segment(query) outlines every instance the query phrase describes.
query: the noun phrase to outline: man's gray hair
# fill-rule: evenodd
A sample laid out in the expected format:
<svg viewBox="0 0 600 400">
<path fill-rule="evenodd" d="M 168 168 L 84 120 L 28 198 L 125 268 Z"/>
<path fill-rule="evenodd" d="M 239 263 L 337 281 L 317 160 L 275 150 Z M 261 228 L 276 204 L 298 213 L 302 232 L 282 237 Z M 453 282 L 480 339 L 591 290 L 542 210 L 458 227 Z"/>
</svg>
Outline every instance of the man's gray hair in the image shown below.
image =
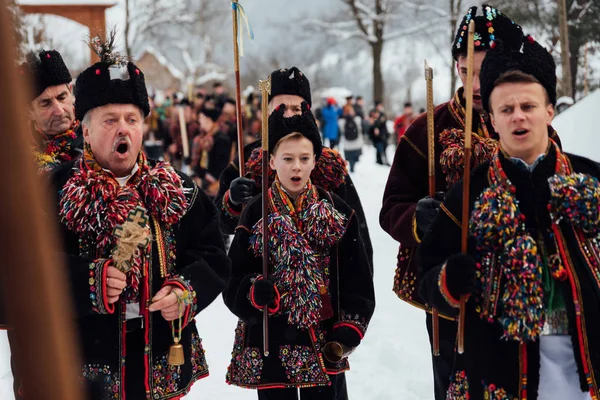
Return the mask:
<svg viewBox="0 0 600 400">
<path fill-rule="evenodd" d="M 82 121 L 82 124 L 89 128 L 91 125 L 91 120 L 93 109 L 85 113 L 84 117 Z"/>
</svg>

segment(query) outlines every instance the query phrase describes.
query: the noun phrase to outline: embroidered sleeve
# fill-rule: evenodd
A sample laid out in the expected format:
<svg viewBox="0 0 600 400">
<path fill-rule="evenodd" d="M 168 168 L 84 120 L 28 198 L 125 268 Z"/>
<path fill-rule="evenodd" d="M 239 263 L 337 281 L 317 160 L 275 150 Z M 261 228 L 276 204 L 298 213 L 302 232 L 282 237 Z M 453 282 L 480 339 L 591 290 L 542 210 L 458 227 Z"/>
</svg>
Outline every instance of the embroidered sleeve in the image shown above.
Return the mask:
<svg viewBox="0 0 600 400">
<path fill-rule="evenodd" d="M 99 314 L 113 314 L 115 310 L 114 304 L 109 304 L 106 292 L 107 292 L 107 278 L 106 274 L 108 269 L 107 267 L 111 264 L 111 260 L 105 259 L 99 259 L 89 264 L 89 285 L 90 299 L 93 311 Z"/>
<path fill-rule="evenodd" d="M 182 321 L 183 326 L 187 326 L 195 317 L 197 313 L 197 298 L 196 293 L 193 288 L 190 281 L 185 279 L 183 276 L 177 276 L 177 275 L 169 278 L 162 286 L 173 286 L 182 290 L 185 294 L 183 301 L 184 301 L 185 309 Z"/>
<path fill-rule="evenodd" d="M 446 283 L 446 264 L 444 264 L 440 271 L 438 281 L 438 285 L 440 292 L 448 304 L 455 308 L 459 308 L 460 304 L 459 300 L 456 299 L 451 295 Z"/>
<path fill-rule="evenodd" d="M 222 208 L 225 213 L 230 217 L 235 218 L 239 218 L 241 213 L 241 208 L 238 207 L 233 205 L 230 201 L 230 192 L 228 189 L 223 197 L 222 204 Z"/>
<path fill-rule="evenodd" d="M 366 318 L 362 317 L 357 314 L 347 314 L 342 311 L 342 315 L 339 321 L 334 325 L 334 329 L 340 327 L 348 327 L 355 330 L 359 335 L 362 340 L 366 332 L 368 327 L 368 323 Z"/>
<path fill-rule="evenodd" d="M 249 292 L 248 297 L 253 307 L 261 311 L 265 308 L 257 304 L 254 298 L 254 283 L 258 280 L 263 279 L 263 275 L 259 275 L 255 278 L 251 279 L 252 285 Z M 270 316 L 278 312 L 280 308 L 281 297 L 279 291 L 275 285 L 275 298 L 273 307 L 269 307 L 268 311 L 269 311 Z"/>
</svg>

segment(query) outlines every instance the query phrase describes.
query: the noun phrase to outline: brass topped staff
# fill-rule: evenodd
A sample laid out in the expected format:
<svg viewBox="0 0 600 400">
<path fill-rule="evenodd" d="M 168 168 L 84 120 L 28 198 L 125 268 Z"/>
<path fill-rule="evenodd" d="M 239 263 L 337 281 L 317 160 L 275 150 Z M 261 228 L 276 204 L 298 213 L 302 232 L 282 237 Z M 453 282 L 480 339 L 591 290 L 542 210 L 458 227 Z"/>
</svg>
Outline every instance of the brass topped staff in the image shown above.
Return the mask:
<svg viewBox="0 0 600 400">
<path fill-rule="evenodd" d="M 268 241 L 268 220 L 269 212 L 268 208 L 269 170 L 268 112 L 268 96 L 271 92 L 271 75 L 265 80 L 259 80 L 259 89 L 261 92 L 262 102 L 261 106 L 262 116 L 262 204 L 262 217 L 263 245 L 262 253 L 263 257 L 263 278 L 268 280 L 269 264 Z M 263 312 L 263 349 L 265 357 L 269 355 L 268 324 L 268 305 L 265 305 Z"/>
<path fill-rule="evenodd" d="M 465 88 L 466 107 L 465 128 L 464 132 L 465 136 L 465 146 L 464 148 L 465 160 L 463 183 L 462 224 L 461 239 L 461 252 L 466 255 L 468 250 L 467 246 L 469 222 L 469 201 L 471 152 L 472 148 L 471 141 L 472 136 L 473 92 L 473 80 L 474 40 L 475 22 L 472 19 L 469 24 L 467 47 L 467 78 Z M 459 313 L 458 340 L 458 353 L 463 355 L 464 351 L 465 308 L 468 295 L 461 295 Z"/>
<path fill-rule="evenodd" d="M 433 90 L 433 69 L 429 67 L 425 59 L 424 65 L 427 93 L 427 127 L 428 149 L 428 180 L 429 196 L 433 198 L 435 195 L 435 156 L 434 115 Z M 439 315 L 436 307 L 432 307 L 432 319 L 433 341 L 433 352 L 434 356 L 439 356 Z"/>
</svg>

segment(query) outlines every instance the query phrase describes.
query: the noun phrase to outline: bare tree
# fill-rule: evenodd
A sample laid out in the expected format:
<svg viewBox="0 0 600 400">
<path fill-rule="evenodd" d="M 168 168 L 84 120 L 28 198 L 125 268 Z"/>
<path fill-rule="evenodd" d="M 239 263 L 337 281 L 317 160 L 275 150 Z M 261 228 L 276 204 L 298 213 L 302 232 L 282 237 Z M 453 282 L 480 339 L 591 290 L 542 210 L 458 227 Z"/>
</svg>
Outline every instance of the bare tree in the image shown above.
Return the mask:
<svg viewBox="0 0 600 400">
<path fill-rule="evenodd" d="M 446 24 L 449 20 L 449 13 L 424 1 L 392 0 L 340 0 L 346 7 L 346 13 L 341 18 L 337 16 L 329 20 L 317 19 L 311 19 L 304 21 L 305 25 L 321 30 L 340 39 L 345 40 L 359 39 L 369 46 L 372 56 L 373 96 L 374 100 L 384 100 L 385 96 L 382 69 L 382 56 L 385 44 L 396 39 L 416 34 L 427 29 L 431 32 L 438 32 L 442 24 Z M 417 15 L 420 22 L 415 23 Z"/>
</svg>

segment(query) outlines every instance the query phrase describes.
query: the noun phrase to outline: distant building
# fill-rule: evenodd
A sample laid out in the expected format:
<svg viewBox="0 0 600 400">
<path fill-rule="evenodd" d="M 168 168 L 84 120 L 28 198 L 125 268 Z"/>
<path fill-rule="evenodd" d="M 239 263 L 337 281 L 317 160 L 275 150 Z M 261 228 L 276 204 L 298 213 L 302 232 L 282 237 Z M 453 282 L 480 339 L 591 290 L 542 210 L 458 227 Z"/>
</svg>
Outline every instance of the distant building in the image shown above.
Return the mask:
<svg viewBox="0 0 600 400">
<path fill-rule="evenodd" d="M 152 46 L 146 46 L 137 59 L 136 64 L 144 73 L 146 84 L 153 92 L 157 90 L 173 90 L 177 91 L 182 90 L 185 86 L 186 78 L 184 74 L 164 56 Z"/>
</svg>

